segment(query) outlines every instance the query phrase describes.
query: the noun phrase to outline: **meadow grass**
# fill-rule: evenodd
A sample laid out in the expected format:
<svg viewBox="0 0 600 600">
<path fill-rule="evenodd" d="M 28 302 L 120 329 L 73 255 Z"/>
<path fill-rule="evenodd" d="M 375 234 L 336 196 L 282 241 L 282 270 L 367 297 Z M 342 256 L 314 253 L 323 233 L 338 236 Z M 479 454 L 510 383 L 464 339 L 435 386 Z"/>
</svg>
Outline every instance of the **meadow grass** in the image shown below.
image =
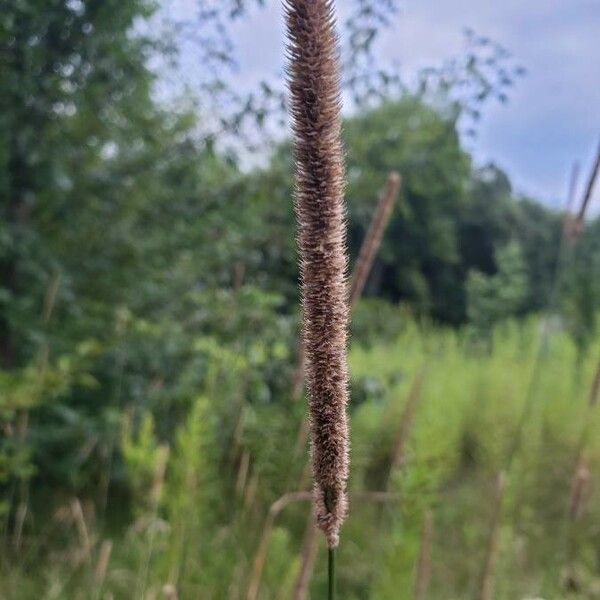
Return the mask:
<svg viewBox="0 0 600 600">
<path fill-rule="evenodd" d="M 594 598 L 599 594 L 600 506 L 594 481 L 600 465 L 599 417 L 597 408 L 588 404 L 600 352 L 598 339 L 581 363 L 569 335 L 555 326 L 540 353 L 541 318 L 497 326 L 489 344 L 481 345 L 466 331 L 446 329 L 404 318 L 397 337 L 366 345 L 355 339 L 350 355 L 352 398 L 349 411 L 352 430 L 352 463 L 349 492 L 351 509 L 337 559 L 339 595 L 346 599 L 413 599 L 425 514 L 430 514 L 432 535 L 428 542 L 429 600 L 477 599 L 494 515 L 494 498 L 498 473 L 505 471 L 506 483 L 500 514 L 493 574 L 493 597 L 502 600 L 529 598 Z M 295 451 L 294 440 L 303 412 L 290 397 L 266 405 L 245 405 L 236 384 L 244 372 L 231 367 L 226 356 L 215 356 L 213 392 L 197 398 L 167 452 L 155 435 L 149 415 L 138 432 L 126 431 L 119 445 L 136 492 L 128 518 L 108 527 L 93 513 L 94 498 L 82 498 L 79 520 L 68 510 L 59 511 L 24 538 L 22 551 L 2 563 L 0 596 L 9 600 L 25 598 L 165 598 L 176 588 L 179 598 L 244 598 L 267 511 L 300 475 L 306 459 Z M 301 494 L 275 513 L 257 599 L 291 598 L 300 563 L 309 504 Z M 394 449 L 409 397 L 420 372 L 423 380 L 399 463 L 390 473 Z M 321 539 L 311 587 L 311 598 L 325 597 L 327 582 L 325 545 Z M 572 492 L 583 455 L 591 481 L 572 519 Z M 366 492 L 388 491 L 389 500 L 373 502 Z M 512 462 L 508 460 L 518 430 L 520 434 Z M 245 456 L 244 477 L 240 478 L 240 456 Z M 525 406 L 529 408 L 521 431 L 519 425 Z M 81 541 L 82 521 L 86 528 L 87 541 Z"/>
</svg>

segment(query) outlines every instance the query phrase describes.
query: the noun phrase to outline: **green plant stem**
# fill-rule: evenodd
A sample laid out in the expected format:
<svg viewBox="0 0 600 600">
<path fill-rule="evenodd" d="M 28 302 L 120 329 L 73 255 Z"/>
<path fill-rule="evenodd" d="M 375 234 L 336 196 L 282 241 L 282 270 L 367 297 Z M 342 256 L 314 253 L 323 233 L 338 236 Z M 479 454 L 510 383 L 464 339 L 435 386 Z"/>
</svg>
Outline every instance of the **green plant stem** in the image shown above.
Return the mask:
<svg viewBox="0 0 600 600">
<path fill-rule="evenodd" d="M 328 600 L 334 600 L 335 596 L 335 548 L 329 548 L 328 551 Z"/>
</svg>

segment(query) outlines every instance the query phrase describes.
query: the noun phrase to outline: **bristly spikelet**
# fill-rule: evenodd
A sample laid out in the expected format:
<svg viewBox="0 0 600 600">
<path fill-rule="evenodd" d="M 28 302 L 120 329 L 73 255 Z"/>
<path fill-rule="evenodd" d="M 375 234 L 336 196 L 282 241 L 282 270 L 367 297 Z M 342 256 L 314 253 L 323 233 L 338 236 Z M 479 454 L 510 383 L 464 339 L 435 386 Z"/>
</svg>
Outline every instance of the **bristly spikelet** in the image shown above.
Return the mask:
<svg viewBox="0 0 600 600">
<path fill-rule="evenodd" d="M 296 171 L 295 207 L 297 216 L 302 288 L 303 320 L 302 332 L 307 361 L 306 376 L 312 439 L 311 449 L 314 478 L 315 505 L 317 524 L 325 533 L 330 549 L 338 544 L 339 530 L 347 511 L 346 485 L 349 465 L 346 407 L 348 398 L 348 381 L 346 349 L 349 312 L 346 273 L 347 265 L 344 194 L 344 165 L 340 125 L 340 105 L 337 38 L 334 29 L 333 7 L 331 0 L 284 0 L 287 21 L 290 99 Z"/>
</svg>

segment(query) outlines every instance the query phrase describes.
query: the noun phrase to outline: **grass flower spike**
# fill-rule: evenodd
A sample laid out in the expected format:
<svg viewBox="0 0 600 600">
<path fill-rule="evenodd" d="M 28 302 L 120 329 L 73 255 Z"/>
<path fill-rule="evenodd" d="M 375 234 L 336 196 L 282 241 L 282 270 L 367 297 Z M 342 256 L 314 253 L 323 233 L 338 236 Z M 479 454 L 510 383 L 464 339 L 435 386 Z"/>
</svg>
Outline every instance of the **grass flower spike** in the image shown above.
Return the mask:
<svg viewBox="0 0 600 600">
<path fill-rule="evenodd" d="M 310 413 L 316 520 L 325 534 L 330 548 L 337 547 L 340 527 L 347 511 L 346 486 L 348 474 L 348 429 L 346 413 L 348 382 L 346 351 L 349 312 L 346 274 L 347 264 L 344 193 L 344 160 L 341 140 L 338 51 L 332 2 L 328 0 L 285 0 L 288 37 L 289 78 L 296 172 L 295 208 L 297 217 L 302 287 L 303 317 L 302 336 L 307 359 L 306 379 Z"/>
</svg>

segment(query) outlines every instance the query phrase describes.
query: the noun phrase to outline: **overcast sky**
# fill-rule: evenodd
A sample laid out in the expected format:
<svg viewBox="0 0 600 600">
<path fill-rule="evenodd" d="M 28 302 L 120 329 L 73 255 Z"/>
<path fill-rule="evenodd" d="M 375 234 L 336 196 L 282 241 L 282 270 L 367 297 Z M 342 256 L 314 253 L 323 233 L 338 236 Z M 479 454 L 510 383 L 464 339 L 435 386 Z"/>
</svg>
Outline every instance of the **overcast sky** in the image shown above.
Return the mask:
<svg viewBox="0 0 600 600">
<path fill-rule="evenodd" d="M 460 54 L 464 42 L 463 30 L 468 27 L 499 42 L 513 54 L 517 62 L 527 69 L 527 74 L 510 93 L 510 101 L 507 105 L 491 104 L 487 106 L 475 140 L 466 142 L 479 164 L 492 161 L 508 172 L 517 191 L 559 206 L 563 204 L 571 166 L 576 159 L 582 163 L 581 187 L 588 174 L 600 136 L 600 0 L 503 0 L 499 2 L 476 0 L 404 0 L 391 28 L 382 35 L 376 50 L 382 61 L 398 61 L 407 79 L 421 67 L 438 65 L 451 56 Z M 234 76 L 244 87 L 262 79 L 271 79 L 281 72 L 281 54 L 283 42 L 282 13 L 280 0 L 267 0 L 265 9 L 256 11 L 235 30 L 240 69 Z M 349 0 L 338 0 L 339 10 L 343 12 Z M 596 211 L 600 204 L 600 188 L 594 198 Z"/>
</svg>

